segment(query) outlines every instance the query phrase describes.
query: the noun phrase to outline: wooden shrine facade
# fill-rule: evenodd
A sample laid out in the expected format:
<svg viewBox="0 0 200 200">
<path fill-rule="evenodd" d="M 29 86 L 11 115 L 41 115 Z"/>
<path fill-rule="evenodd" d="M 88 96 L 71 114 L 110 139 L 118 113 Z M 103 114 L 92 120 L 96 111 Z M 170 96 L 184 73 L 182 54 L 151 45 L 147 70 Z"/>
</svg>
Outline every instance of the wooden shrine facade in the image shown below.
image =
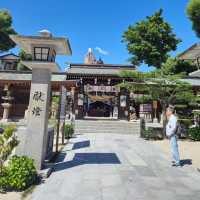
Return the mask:
<svg viewBox="0 0 200 200">
<path fill-rule="evenodd" d="M 118 65 L 100 64 L 96 63 L 94 64 L 71 64 L 67 72 L 67 80 L 79 80 L 79 83 L 75 93 L 74 110 L 77 119 L 92 118 L 97 118 L 124 119 L 129 119 L 130 113 L 130 96 L 128 91 L 124 89 L 120 89 L 119 84 L 126 80 L 120 76 L 120 72 L 124 70 L 135 70 L 134 66 L 130 65 Z"/>
<path fill-rule="evenodd" d="M 30 89 L 31 85 L 32 73 L 31 71 L 22 72 L 11 70 L 13 71 L 8 71 L 2 70 L 4 71 L 0 71 L 0 119 L 2 118 L 3 114 L 3 110 L 4 110 L 2 105 L 5 101 L 5 96 L 10 96 L 10 102 L 9 102 L 11 105 L 9 113 L 11 120 L 16 120 L 24 118 L 25 114 L 25 112 L 28 108 L 29 102 Z M 58 93 L 61 91 L 61 87 L 63 86 L 69 91 L 73 88 L 77 87 L 76 86 L 76 81 L 67 81 L 66 78 L 66 73 L 53 73 L 52 76 L 51 89 L 52 87 L 52 93 Z"/>
</svg>

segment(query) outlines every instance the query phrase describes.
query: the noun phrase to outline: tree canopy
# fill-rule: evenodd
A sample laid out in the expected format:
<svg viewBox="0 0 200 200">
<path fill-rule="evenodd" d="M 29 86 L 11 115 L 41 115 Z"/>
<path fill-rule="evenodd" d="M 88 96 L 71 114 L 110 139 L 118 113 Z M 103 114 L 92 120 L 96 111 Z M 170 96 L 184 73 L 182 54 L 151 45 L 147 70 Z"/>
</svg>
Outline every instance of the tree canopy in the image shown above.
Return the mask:
<svg viewBox="0 0 200 200">
<path fill-rule="evenodd" d="M 191 61 L 188 61 L 180 60 L 176 58 L 169 57 L 166 62 L 161 65 L 161 69 L 160 69 L 162 73 L 162 74 L 167 75 L 172 75 L 182 73 L 182 75 L 187 75 L 192 72 L 198 69 L 196 65 L 196 64 Z"/>
<path fill-rule="evenodd" d="M 132 92 L 137 93 L 142 93 L 145 95 L 142 98 L 148 99 L 150 101 L 154 100 L 158 100 L 161 104 L 163 109 L 170 104 L 174 104 L 172 105 L 183 103 L 183 104 L 194 105 L 196 106 L 196 102 L 200 99 L 195 95 L 191 85 L 188 83 L 180 79 L 184 78 L 185 77 L 181 74 L 173 74 L 175 75 L 159 73 L 162 71 L 148 72 L 149 73 L 136 72 L 138 71 L 133 72 L 123 71 L 120 76 L 131 78 L 135 81 L 121 83 L 120 86 L 125 88 Z"/>
<path fill-rule="evenodd" d="M 12 27 L 12 18 L 9 12 L 5 10 L 0 10 L 0 52 L 7 51 L 12 48 L 15 47 L 15 43 L 9 38 L 9 34 L 16 34 L 15 30 Z"/>
<path fill-rule="evenodd" d="M 32 60 L 32 55 L 31 54 L 27 54 L 23 49 L 20 49 L 19 55 L 20 61 L 17 66 L 17 70 L 20 71 L 30 71 L 30 69 L 23 64 L 22 65 L 22 61 L 28 61 Z"/>
<path fill-rule="evenodd" d="M 199 38 L 200 36 L 200 0 L 190 0 L 187 7 L 187 14 L 189 18 L 192 22 L 192 27 L 193 29 L 196 33 Z"/>
<path fill-rule="evenodd" d="M 143 63 L 147 64 L 149 66 L 153 66 L 159 69 L 164 61 L 165 62 L 169 56 L 168 53 L 173 50 L 176 50 L 178 44 L 181 40 L 177 38 L 175 34 L 173 33 L 172 28 L 169 23 L 165 22 L 162 16 L 162 9 L 161 9 L 153 15 L 146 17 L 146 19 L 128 27 L 128 30 L 124 32 L 122 42 L 126 43 L 128 51 L 132 56 L 130 59 L 131 63 L 135 65 L 139 65 Z"/>
</svg>

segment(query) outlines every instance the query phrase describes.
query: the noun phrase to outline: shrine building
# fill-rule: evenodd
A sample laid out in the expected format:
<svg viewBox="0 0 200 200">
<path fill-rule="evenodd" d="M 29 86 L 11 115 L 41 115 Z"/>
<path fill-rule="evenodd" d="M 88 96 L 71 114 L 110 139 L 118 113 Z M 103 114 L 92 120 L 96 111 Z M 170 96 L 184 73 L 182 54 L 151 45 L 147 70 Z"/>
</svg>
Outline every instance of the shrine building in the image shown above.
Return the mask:
<svg viewBox="0 0 200 200">
<path fill-rule="evenodd" d="M 130 96 L 127 90 L 118 88 L 118 84 L 123 82 L 125 79 L 119 76 L 121 71 L 126 70 L 135 70 L 135 67 L 131 65 L 124 65 L 104 64 L 101 59 L 97 60 L 96 59 L 91 49 L 89 49 L 87 55 L 85 56 L 84 63 L 80 64 L 70 64 L 70 65 L 66 72 L 52 72 L 52 89 L 53 93 L 59 93 L 62 86 L 66 87 L 68 92 L 74 93 L 74 100 L 73 105 L 69 105 L 74 108 L 68 108 L 68 112 L 74 112 L 77 119 L 96 118 L 123 119 L 129 120 L 130 104 Z M 17 59 L 9 59 L 9 55 L 5 55 L 1 57 L 2 62 L 0 73 L 0 93 L 1 97 L 4 97 L 9 90 L 12 99 L 10 102 L 12 105 L 9 112 L 9 118 L 14 120 L 24 118 L 25 112 L 28 108 L 30 87 L 32 75 L 31 69 L 24 71 L 17 71 L 17 62 L 19 59 L 16 55 L 11 55 Z M 5 98 L 0 98 L 0 117 L 3 117 L 3 107 L 4 99 Z M 9 65 L 4 61 L 5 59 L 9 64 Z M 22 62 L 26 64 L 27 60 Z M 12 68 L 8 68 L 9 66 L 13 66 Z"/>
<path fill-rule="evenodd" d="M 124 70 L 135 70 L 135 67 L 132 65 L 125 65 L 105 64 L 102 59 L 96 60 L 91 48 L 90 47 L 87 54 L 85 57 L 83 64 L 70 64 L 69 68 L 66 74 L 68 80 L 80 80 L 78 86 L 76 90 L 75 101 L 75 114 L 78 119 L 100 117 L 98 118 L 123 119 L 128 119 L 130 110 L 130 96 L 128 91 L 124 89 L 119 89 L 121 88 L 117 86 L 125 80 L 123 77 L 120 77 L 120 73 Z"/>
<path fill-rule="evenodd" d="M 73 113 L 77 119 L 94 119 L 135 120 L 143 116 L 148 121 L 152 121 L 154 117 L 159 118 L 159 105 L 156 105 L 156 113 L 153 107 L 153 102 L 140 104 L 135 102 L 135 98 L 145 94 L 134 94 L 118 86 L 125 81 L 135 81 L 130 78 L 126 78 L 121 75 L 121 71 L 135 71 L 136 69 L 134 65 L 111 64 L 107 64 L 101 59 L 96 59 L 91 47 L 83 59 L 83 63 L 71 63 L 65 72 L 61 72 L 55 60 L 57 54 L 71 55 L 72 51 L 70 45 L 69 40 L 65 38 L 55 37 L 47 30 L 42 30 L 38 36 L 21 36 L 17 35 L 12 38 L 15 42 L 19 43 L 28 56 L 22 59 L 20 56 L 12 54 L 5 54 L 0 57 L 0 119 L 17 121 L 24 118 L 29 106 L 29 99 L 32 76 L 32 68 L 42 66 L 51 66 L 52 72 L 51 89 L 53 97 L 55 95 L 60 96 L 65 87 L 65 97 L 67 98 L 66 109 L 66 114 Z M 196 59 L 199 65 L 198 59 L 200 54 L 199 46 L 195 45 L 180 56 L 180 59 Z M 197 92 L 200 88 L 200 79 L 192 74 L 183 80 L 192 84 Z M 192 54 L 196 56 L 191 57 Z"/>
</svg>

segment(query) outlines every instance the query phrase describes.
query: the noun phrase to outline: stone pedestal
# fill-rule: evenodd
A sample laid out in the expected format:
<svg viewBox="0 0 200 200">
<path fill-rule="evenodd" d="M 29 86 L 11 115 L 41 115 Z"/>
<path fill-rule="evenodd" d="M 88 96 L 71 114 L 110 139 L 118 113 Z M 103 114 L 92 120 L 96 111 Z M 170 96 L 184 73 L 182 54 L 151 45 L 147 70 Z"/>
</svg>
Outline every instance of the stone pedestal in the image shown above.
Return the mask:
<svg viewBox="0 0 200 200">
<path fill-rule="evenodd" d="M 118 107 L 116 106 L 114 106 L 113 113 L 113 117 L 114 119 L 118 119 Z"/>
<path fill-rule="evenodd" d="M 9 118 L 9 111 L 12 105 L 9 103 L 3 103 L 1 104 L 4 109 L 3 113 L 3 117 L 1 121 L 2 122 L 9 122 L 10 121 Z"/>
<path fill-rule="evenodd" d="M 153 118 L 153 123 L 158 123 L 158 119 L 157 118 Z"/>
<path fill-rule="evenodd" d="M 38 170 L 42 168 L 42 165 L 46 155 L 47 144 L 48 134 L 48 117 L 49 113 L 50 95 L 51 71 L 48 69 L 36 69 L 38 68 L 32 70 L 32 79 L 30 95 L 29 110 L 29 115 L 27 124 L 27 128 L 26 139 L 24 147 L 24 154 L 34 159 L 35 163 L 36 166 Z"/>
</svg>

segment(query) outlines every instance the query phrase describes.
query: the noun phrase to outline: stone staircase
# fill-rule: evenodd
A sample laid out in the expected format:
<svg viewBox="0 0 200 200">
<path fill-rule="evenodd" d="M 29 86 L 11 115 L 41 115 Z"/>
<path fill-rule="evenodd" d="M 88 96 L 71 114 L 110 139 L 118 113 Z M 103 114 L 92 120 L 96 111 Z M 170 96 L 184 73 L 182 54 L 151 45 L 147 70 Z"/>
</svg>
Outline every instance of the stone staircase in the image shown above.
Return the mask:
<svg viewBox="0 0 200 200">
<path fill-rule="evenodd" d="M 139 134 L 140 132 L 140 125 L 139 121 L 133 122 L 124 121 L 120 120 L 76 120 L 75 123 L 75 133 L 79 134 L 88 133 L 98 133 L 117 134 Z"/>
</svg>

